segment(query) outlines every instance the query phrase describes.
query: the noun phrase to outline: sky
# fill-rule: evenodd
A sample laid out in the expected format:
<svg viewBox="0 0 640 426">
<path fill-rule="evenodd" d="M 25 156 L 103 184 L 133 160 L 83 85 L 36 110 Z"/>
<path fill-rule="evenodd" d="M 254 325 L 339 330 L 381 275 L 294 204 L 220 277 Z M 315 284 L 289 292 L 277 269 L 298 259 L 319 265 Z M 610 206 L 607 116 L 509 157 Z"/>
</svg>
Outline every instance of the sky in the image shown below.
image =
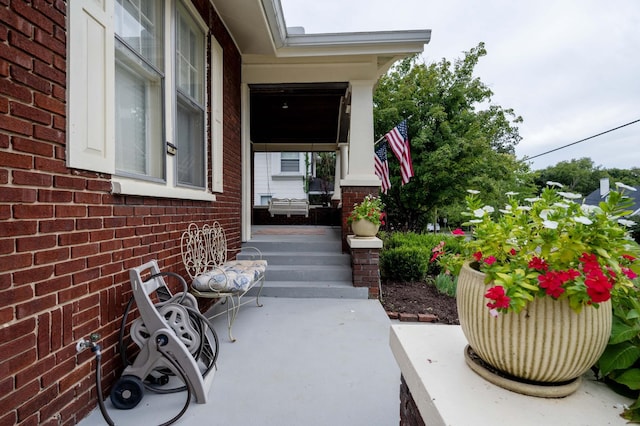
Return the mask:
<svg viewBox="0 0 640 426">
<path fill-rule="evenodd" d="M 494 93 L 491 103 L 512 110 L 525 121 L 518 125 L 522 140 L 516 148 L 517 158 L 532 157 L 640 119 L 640 0 L 438 0 L 322 0 L 280 0 L 287 26 L 303 26 L 307 33 L 320 33 L 431 29 L 431 41 L 425 46 L 423 58 L 426 63 L 439 62 L 443 57 L 451 61 L 464 57 L 464 53 L 484 41 L 487 53 L 475 68 L 475 73 Z M 627 169 L 640 166 L 640 121 L 617 130 L 531 160 L 532 169 L 540 169 L 573 159 L 588 157 L 599 167 Z"/>
</svg>

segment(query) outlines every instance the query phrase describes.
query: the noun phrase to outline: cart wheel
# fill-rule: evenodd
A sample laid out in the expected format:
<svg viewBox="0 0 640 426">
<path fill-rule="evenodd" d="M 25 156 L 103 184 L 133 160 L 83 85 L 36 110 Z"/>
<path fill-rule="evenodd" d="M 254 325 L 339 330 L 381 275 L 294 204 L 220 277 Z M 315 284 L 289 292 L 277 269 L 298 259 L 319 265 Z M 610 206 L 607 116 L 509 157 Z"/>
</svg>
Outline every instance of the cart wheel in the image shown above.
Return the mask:
<svg viewBox="0 0 640 426">
<path fill-rule="evenodd" d="M 143 383 L 137 376 L 125 375 L 120 378 L 113 387 L 110 394 L 110 398 L 112 403 L 116 408 L 125 410 L 135 408 L 143 397 L 144 387 Z"/>
</svg>

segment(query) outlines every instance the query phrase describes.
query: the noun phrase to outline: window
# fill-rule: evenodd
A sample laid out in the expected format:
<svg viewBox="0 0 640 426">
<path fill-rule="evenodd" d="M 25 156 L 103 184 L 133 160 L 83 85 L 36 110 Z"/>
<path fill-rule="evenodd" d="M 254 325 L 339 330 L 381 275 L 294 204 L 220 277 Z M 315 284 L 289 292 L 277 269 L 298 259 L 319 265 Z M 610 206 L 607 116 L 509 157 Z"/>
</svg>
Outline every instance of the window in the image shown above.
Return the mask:
<svg viewBox="0 0 640 426">
<path fill-rule="evenodd" d="M 180 3 L 178 10 L 176 37 L 176 68 L 177 130 L 176 134 L 178 183 L 200 187 L 204 186 L 205 167 L 204 122 L 205 113 L 204 98 L 204 79 L 205 75 L 204 62 L 204 38 L 202 32 L 184 7 Z"/>
<path fill-rule="evenodd" d="M 281 165 L 280 169 L 281 173 L 290 172 L 300 173 L 300 158 L 299 153 L 295 152 L 281 152 Z"/>
<path fill-rule="evenodd" d="M 164 180 L 164 124 L 162 107 L 164 76 L 162 71 L 164 67 L 163 52 L 164 40 L 163 33 L 163 6 L 161 1 L 150 1 L 135 4 L 126 0 L 118 0 L 115 5 L 115 118 L 116 170 L 117 174 L 159 179 Z"/>
<path fill-rule="evenodd" d="M 222 159 L 209 156 L 222 156 L 222 50 L 212 36 L 211 41 L 211 74 L 213 83 L 208 93 L 206 81 L 208 27 L 188 0 L 107 0 L 68 3 L 69 85 L 68 144 L 68 166 L 112 174 L 114 192 L 143 195 L 210 200 L 214 199 L 211 190 L 222 191 Z M 212 114 L 212 145 L 207 144 L 207 93 L 211 94 Z M 207 164 L 210 159 L 214 175 L 210 181 L 207 175 Z M 178 149 L 167 151 L 168 143 Z"/>
<path fill-rule="evenodd" d="M 271 202 L 272 196 L 270 195 L 261 195 L 260 198 L 260 205 L 269 205 L 270 200 Z"/>
</svg>

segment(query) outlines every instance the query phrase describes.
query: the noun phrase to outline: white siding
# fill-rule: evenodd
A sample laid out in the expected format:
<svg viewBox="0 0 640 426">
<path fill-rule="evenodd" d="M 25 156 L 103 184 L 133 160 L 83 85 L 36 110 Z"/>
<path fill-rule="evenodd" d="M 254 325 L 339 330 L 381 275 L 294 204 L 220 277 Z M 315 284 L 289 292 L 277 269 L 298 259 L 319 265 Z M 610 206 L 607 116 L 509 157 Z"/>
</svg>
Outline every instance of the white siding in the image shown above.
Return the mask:
<svg viewBox="0 0 640 426">
<path fill-rule="evenodd" d="M 280 152 L 273 152 L 265 153 L 263 152 L 254 154 L 254 205 L 261 205 L 261 197 L 270 195 L 273 198 L 299 198 L 308 199 L 307 195 L 304 191 L 303 176 L 304 164 L 304 153 L 300 154 L 300 173 L 280 173 Z"/>
</svg>

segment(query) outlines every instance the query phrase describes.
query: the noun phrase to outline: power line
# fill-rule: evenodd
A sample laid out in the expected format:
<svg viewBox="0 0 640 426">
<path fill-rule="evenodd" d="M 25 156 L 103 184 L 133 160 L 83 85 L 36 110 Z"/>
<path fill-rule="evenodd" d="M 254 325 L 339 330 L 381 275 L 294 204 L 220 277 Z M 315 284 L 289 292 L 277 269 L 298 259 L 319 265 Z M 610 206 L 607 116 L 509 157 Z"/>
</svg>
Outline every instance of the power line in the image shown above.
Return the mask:
<svg viewBox="0 0 640 426">
<path fill-rule="evenodd" d="M 527 157 L 525 161 L 526 161 L 557 151 L 568 147 L 600 136 L 614 131 L 630 125 L 635 123 L 640 122 L 640 118 L 635 120 L 619 126 L 597 134 L 591 136 L 574 142 L 568 144 L 542 153 L 531 157 Z"/>
</svg>

